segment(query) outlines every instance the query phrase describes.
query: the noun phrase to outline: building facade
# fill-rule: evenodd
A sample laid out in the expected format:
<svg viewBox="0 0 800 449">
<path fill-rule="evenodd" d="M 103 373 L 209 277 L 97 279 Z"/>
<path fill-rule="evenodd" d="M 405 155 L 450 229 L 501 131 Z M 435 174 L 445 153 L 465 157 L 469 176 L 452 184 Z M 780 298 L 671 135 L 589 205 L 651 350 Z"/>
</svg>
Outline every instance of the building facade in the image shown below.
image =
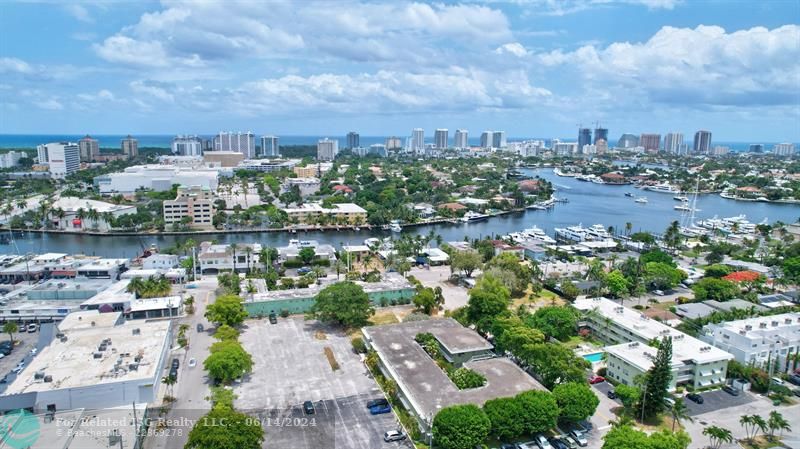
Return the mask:
<svg viewBox="0 0 800 449">
<path fill-rule="evenodd" d="M 671 154 L 681 154 L 681 150 L 683 147 L 683 133 L 671 132 L 673 133 L 667 133 L 664 140 L 664 151 Z"/>
<path fill-rule="evenodd" d="M 435 130 L 434 141 L 436 149 L 447 149 L 449 142 L 449 133 L 448 129 L 444 129 L 440 128 Z"/>
<path fill-rule="evenodd" d="M 260 253 L 262 249 L 261 245 L 257 243 L 240 243 L 234 248 L 233 246 L 224 244 L 213 244 L 207 241 L 201 243 L 197 259 L 200 269 L 202 273 L 224 271 L 248 272 L 254 267 L 260 266 Z"/>
<path fill-rule="evenodd" d="M 616 147 L 626 149 L 632 149 L 639 146 L 639 141 L 638 137 L 632 134 L 627 133 L 624 134 L 618 139 Z"/>
<path fill-rule="evenodd" d="M 749 152 L 754 153 L 763 153 L 764 151 L 764 145 L 762 144 L 750 144 L 749 147 Z"/>
<path fill-rule="evenodd" d="M 786 359 L 800 351 L 800 313 L 795 312 L 705 325 L 700 335 L 700 339 L 733 355 L 737 361 L 743 364 L 759 367 L 769 371 L 768 363 L 775 363 L 783 369 L 786 365 Z"/>
<path fill-rule="evenodd" d="M 693 148 L 693 152 L 697 154 L 705 154 L 709 152 L 711 148 L 711 142 L 712 132 L 704 130 L 700 130 L 695 133 L 694 138 Z"/>
<path fill-rule="evenodd" d="M 200 137 L 194 136 L 177 135 L 173 140 L 171 146 L 172 153 L 176 155 L 189 156 L 201 156 L 203 153 L 203 141 Z"/>
<path fill-rule="evenodd" d="M 507 146 L 506 134 L 505 131 L 494 131 L 492 137 L 492 147 L 497 148 L 506 148 Z"/>
<path fill-rule="evenodd" d="M 99 153 L 99 141 L 95 139 L 88 135 L 79 140 L 78 145 L 79 145 L 80 161 L 83 162 L 89 162 L 95 160 Z"/>
<path fill-rule="evenodd" d="M 790 143 L 780 143 L 774 145 L 772 152 L 773 154 L 783 156 L 790 156 L 795 154 L 795 148 L 794 144 Z"/>
<path fill-rule="evenodd" d="M 580 128 L 578 135 L 578 142 L 577 144 L 579 149 L 581 149 L 586 145 L 592 144 L 592 134 L 591 129 L 587 128 Z"/>
<path fill-rule="evenodd" d="M 8 151 L 8 152 L 0 154 L 0 169 L 4 169 L 13 168 L 17 166 L 23 157 L 28 157 L 27 153 L 23 152 L 13 151 Z"/>
<path fill-rule="evenodd" d="M 393 136 L 386 139 L 385 143 L 387 150 L 397 150 L 402 149 L 403 146 L 402 141 L 399 137 Z"/>
<path fill-rule="evenodd" d="M 279 143 L 279 138 L 273 135 L 267 136 L 262 136 L 260 140 L 261 146 L 261 157 L 275 158 L 280 156 Z"/>
<path fill-rule="evenodd" d="M 468 131 L 464 129 L 456 129 L 454 136 L 454 142 L 453 147 L 461 149 L 469 147 L 468 138 Z"/>
<path fill-rule="evenodd" d="M 47 159 L 49 166 L 50 176 L 55 179 L 64 179 L 70 174 L 77 172 L 80 167 L 80 152 L 79 147 L 76 143 L 66 142 L 52 143 L 41 145 L 37 148 L 40 158 L 44 155 Z"/>
<path fill-rule="evenodd" d="M 577 300 L 572 305 L 584 314 L 579 325 L 592 331 L 593 335 L 608 345 L 604 348 L 607 356 L 607 376 L 626 385 L 632 385 L 636 377 L 646 372 L 651 368 L 658 348 L 650 346 L 652 342 L 661 340 L 665 337 L 671 338 L 673 347 L 671 391 L 678 385 L 691 385 L 694 389 L 725 383 L 727 366 L 733 355 L 676 330 L 635 310 L 624 307 L 606 298 L 586 298 Z"/>
<path fill-rule="evenodd" d="M 253 133 L 248 131 L 249 132 L 221 132 L 217 134 L 214 139 L 214 151 L 225 151 L 238 152 L 244 154 L 245 159 L 252 159 L 256 157 L 255 146 L 255 137 Z"/>
<path fill-rule="evenodd" d="M 484 149 L 488 149 L 492 147 L 494 140 L 493 135 L 493 131 L 487 131 L 489 130 L 482 132 L 480 139 L 480 147 Z"/>
<path fill-rule="evenodd" d="M 165 200 L 162 205 L 164 222 L 168 225 L 180 224 L 188 216 L 188 226 L 208 229 L 212 227 L 214 212 L 214 202 L 215 198 L 210 189 L 197 186 L 188 187 L 182 186 L 178 188 L 176 199 L 172 200 Z"/>
<path fill-rule="evenodd" d="M 123 154 L 129 159 L 134 158 L 138 156 L 138 140 L 134 138 L 130 135 L 128 135 L 123 139 L 121 141 L 121 149 Z"/>
<path fill-rule="evenodd" d="M 327 224 L 361 224 L 366 223 L 367 215 L 366 210 L 355 204 L 351 203 L 342 203 L 334 204 L 332 208 L 323 208 L 320 204 L 312 203 L 307 203 L 297 207 L 281 209 L 288 214 L 289 220 L 301 224 L 320 224 L 322 215 L 326 217 L 321 221 L 327 221 Z"/>
<path fill-rule="evenodd" d="M 603 140 L 608 141 L 608 129 L 606 128 L 598 128 L 600 127 L 594 129 L 594 138 L 593 142 L 596 146 L 599 140 Z"/>
<path fill-rule="evenodd" d="M 360 147 L 360 137 L 358 132 L 351 131 L 347 133 L 346 139 L 347 141 L 347 146 L 346 148 L 351 150 Z"/>
<path fill-rule="evenodd" d="M 641 134 L 639 140 L 639 145 L 644 148 L 645 151 L 652 151 L 650 152 L 658 151 L 660 148 L 661 138 L 660 134 Z"/>
<path fill-rule="evenodd" d="M 420 128 L 414 128 L 412 131 L 412 135 L 411 150 L 413 153 L 418 154 L 423 152 L 425 147 L 424 134 L 424 129 Z"/>
<path fill-rule="evenodd" d="M 317 159 L 321 161 L 333 161 L 336 157 L 338 153 L 338 140 L 325 138 L 318 141 L 317 146 Z"/>
</svg>

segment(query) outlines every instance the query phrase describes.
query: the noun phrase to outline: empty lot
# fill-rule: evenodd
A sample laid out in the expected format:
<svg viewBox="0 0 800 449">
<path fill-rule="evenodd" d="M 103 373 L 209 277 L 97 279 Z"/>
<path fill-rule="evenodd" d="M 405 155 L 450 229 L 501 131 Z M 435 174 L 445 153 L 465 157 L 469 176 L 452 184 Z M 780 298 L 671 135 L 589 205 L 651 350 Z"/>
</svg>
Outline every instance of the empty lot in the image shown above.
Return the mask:
<svg viewBox="0 0 800 449">
<path fill-rule="evenodd" d="M 279 318 L 278 324 L 272 325 L 266 320 L 248 320 L 241 338 L 244 347 L 252 354 L 254 362 L 253 373 L 235 387 L 237 409 L 261 416 L 265 426 L 265 448 L 341 448 L 364 449 L 410 447 L 400 443 L 383 443 L 383 432 L 399 427 L 394 414 L 371 416 L 365 405 L 367 400 L 382 397 L 382 393 L 357 355 L 352 351 L 350 340 L 342 333 L 313 321 L 305 321 L 300 316 L 285 319 Z M 340 368 L 334 372 L 324 354 L 325 347 L 330 347 Z M 313 401 L 316 411 L 315 415 L 305 415 L 302 410 L 303 401 Z"/>
</svg>

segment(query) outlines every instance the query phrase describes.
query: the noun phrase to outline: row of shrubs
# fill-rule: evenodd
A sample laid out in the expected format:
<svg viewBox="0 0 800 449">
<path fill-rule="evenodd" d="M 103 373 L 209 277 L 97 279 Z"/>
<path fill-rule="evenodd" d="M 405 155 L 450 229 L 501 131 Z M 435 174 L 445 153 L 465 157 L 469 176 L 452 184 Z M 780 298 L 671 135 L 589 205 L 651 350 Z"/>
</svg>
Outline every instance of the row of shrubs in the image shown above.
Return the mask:
<svg viewBox="0 0 800 449">
<path fill-rule="evenodd" d="M 479 373 L 466 367 L 456 368 L 441 355 L 438 342 L 434 336 L 430 333 L 420 333 L 415 336 L 415 340 L 448 376 L 453 383 L 461 390 L 481 387 L 486 384 L 486 378 Z"/>
</svg>

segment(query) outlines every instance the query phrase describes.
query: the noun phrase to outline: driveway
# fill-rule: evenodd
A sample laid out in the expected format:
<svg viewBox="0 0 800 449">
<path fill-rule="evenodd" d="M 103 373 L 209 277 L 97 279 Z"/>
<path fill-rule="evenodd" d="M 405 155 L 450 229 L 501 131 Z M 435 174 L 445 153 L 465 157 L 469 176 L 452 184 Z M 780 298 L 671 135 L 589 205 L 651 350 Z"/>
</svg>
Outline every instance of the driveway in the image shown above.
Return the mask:
<svg viewBox="0 0 800 449">
<path fill-rule="evenodd" d="M 695 416 L 729 408 L 745 405 L 758 399 L 756 396 L 748 392 L 741 392 L 739 396 L 733 396 L 721 390 L 716 390 L 699 394 L 704 400 L 703 404 L 698 404 L 684 397 L 684 402 L 691 416 Z"/>
<path fill-rule="evenodd" d="M 447 310 L 453 310 L 467 305 L 468 297 L 468 290 L 464 287 L 458 286 L 453 284 L 448 281 L 451 275 L 449 266 L 434 266 L 429 269 L 414 267 L 409 273 L 421 282 L 423 286 L 432 288 L 441 287 L 445 299 L 444 308 Z"/>
</svg>

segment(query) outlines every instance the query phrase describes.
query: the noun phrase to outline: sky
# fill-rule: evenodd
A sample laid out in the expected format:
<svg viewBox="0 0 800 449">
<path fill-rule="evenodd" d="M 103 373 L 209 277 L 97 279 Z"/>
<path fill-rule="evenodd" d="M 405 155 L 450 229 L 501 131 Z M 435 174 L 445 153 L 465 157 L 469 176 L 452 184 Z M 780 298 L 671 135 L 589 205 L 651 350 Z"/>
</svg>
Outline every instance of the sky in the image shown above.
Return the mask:
<svg viewBox="0 0 800 449">
<path fill-rule="evenodd" d="M 223 130 L 249 130 L 258 134 L 295 135 L 343 135 L 352 129 L 366 136 L 410 135 L 412 127 L 423 127 L 430 136 L 436 128 L 468 129 L 472 137 L 484 130 L 505 130 L 509 137 L 575 137 L 578 125 L 608 127 L 611 140 L 623 133 L 683 132 L 688 141 L 697 129 L 712 130 L 715 141 L 800 141 L 800 0 L 541 0 L 440 2 L 366 1 L 135 1 L 56 2 L 28 1 L 0 3 L 0 134 L 185 134 L 211 134 Z"/>
</svg>

